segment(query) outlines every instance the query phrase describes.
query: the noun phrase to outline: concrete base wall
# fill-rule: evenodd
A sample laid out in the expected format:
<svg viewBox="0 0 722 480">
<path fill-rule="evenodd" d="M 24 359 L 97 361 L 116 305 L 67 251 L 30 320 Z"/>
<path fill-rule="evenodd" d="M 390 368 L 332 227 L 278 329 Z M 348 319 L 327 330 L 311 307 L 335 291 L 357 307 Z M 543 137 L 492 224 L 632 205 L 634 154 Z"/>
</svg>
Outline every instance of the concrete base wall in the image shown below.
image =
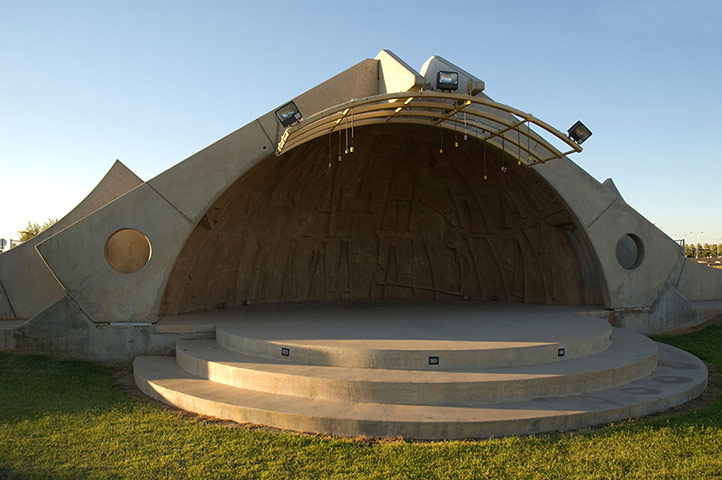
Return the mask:
<svg viewBox="0 0 722 480">
<path fill-rule="evenodd" d="M 16 343 L 14 334 L 14 330 L 10 329 L 0 329 L 0 350 L 11 350 L 16 347 Z"/>
<path fill-rule="evenodd" d="M 687 329 L 699 325 L 707 320 L 704 315 L 699 314 L 695 306 L 688 302 L 672 285 L 666 284 L 653 306 L 645 308 L 619 309 L 612 311 L 611 318 L 613 325 L 633 330 L 645 334 L 657 334 Z"/>
<path fill-rule="evenodd" d="M 31 319 L 18 329 L 10 330 L 0 331 L 0 348 L 14 348 L 21 351 L 40 351 L 59 354 L 65 357 L 88 359 L 116 363 L 130 363 L 137 355 L 173 355 L 178 340 L 212 338 L 214 333 L 157 334 L 154 325 L 112 324 L 97 325 L 90 321 L 70 297 L 66 295 L 45 311 Z"/>
<path fill-rule="evenodd" d="M 694 302 L 693 305 L 694 306 L 698 316 L 698 318 L 701 322 L 705 322 L 715 320 L 722 319 L 722 301 L 705 301 L 703 302 Z"/>
</svg>

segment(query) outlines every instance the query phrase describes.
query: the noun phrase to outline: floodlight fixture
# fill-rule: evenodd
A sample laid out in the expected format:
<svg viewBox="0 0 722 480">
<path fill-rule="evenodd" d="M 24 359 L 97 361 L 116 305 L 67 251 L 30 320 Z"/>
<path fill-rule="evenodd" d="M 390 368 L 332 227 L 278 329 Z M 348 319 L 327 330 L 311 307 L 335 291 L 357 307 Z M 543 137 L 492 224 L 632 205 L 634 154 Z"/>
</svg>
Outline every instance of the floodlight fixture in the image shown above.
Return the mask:
<svg viewBox="0 0 722 480">
<path fill-rule="evenodd" d="M 302 116 L 298 108 L 292 100 L 274 112 L 283 127 L 288 127 L 301 120 Z"/>
<path fill-rule="evenodd" d="M 437 74 L 437 88 L 443 91 L 452 91 L 458 89 L 459 80 L 459 76 L 458 72 L 448 71 L 438 71 Z"/>
<path fill-rule="evenodd" d="M 593 134 L 581 121 L 577 121 L 568 131 L 568 134 L 570 138 L 580 145 Z"/>
</svg>

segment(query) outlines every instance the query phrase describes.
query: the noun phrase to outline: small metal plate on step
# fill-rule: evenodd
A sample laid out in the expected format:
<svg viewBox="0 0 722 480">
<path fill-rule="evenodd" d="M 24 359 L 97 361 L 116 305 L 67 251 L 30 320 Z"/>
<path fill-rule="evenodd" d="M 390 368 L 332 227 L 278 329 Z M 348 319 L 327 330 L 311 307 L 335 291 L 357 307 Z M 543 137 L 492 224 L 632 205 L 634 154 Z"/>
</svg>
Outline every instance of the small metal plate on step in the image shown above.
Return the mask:
<svg viewBox="0 0 722 480">
<path fill-rule="evenodd" d="M 289 357 L 290 355 L 290 349 L 288 348 L 283 347 L 281 350 L 281 352 L 282 356 Z"/>
<path fill-rule="evenodd" d="M 429 365 L 439 365 L 439 357 L 437 356 L 430 356 L 429 355 L 428 360 Z"/>
<path fill-rule="evenodd" d="M 558 357 L 562 357 L 565 356 L 565 348 L 559 348 L 558 351 Z"/>
</svg>

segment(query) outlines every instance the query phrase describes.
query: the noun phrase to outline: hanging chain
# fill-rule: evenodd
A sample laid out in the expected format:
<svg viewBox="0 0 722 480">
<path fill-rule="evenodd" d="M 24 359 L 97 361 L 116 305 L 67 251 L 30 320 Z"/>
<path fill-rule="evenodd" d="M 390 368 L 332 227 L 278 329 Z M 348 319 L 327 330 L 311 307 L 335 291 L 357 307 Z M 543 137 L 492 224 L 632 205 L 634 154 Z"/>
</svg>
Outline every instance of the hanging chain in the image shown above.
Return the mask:
<svg viewBox="0 0 722 480">
<path fill-rule="evenodd" d="M 501 135 L 502 153 L 502 158 L 501 163 L 502 161 L 501 171 L 502 173 L 506 173 L 507 169 L 505 159 L 505 140 L 503 132 Z"/>
<path fill-rule="evenodd" d="M 485 138 L 483 141 L 483 179 L 487 181 L 487 165 L 486 150 L 486 146 L 487 142 Z"/>
<path fill-rule="evenodd" d="M 455 143 L 454 141 L 454 146 L 457 147 L 459 146 L 458 140 L 457 127 L 456 114 L 454 114 L 454 137 Z"/>
<path fill-rule="evenodd" d="M 466 141 L 468 139 L 467 130 L 467 115 L 465 110 L 464 113 L 464 125 L 465 129 L 464 130 L 464 134 L 463 139 Z"/>
<path fill-rule="evenodd" d="M 530 165 L 531 165 L 532 159 L 530 145 L 530 123 L 527 119 L 527 142 L 528 160 Z"/>
<path fill-rule="evenodd" d="M 443 128 L 440 123 L 439 125 L 440 139 L 440 153 L 443 154 Z"/>
<path fill-rule="evenodd" d="M 354 151 L 354 110 L 352 107 L 351 114 L 351 141 L 350 152 L 353 153 Z"/>
</svg>

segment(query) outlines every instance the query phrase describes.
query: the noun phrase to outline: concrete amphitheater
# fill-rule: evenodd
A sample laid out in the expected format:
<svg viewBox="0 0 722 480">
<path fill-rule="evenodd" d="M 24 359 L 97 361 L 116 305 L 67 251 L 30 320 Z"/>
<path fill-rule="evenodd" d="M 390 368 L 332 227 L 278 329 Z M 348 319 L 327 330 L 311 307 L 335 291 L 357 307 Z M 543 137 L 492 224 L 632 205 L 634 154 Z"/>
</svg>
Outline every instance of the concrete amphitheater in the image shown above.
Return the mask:
<svg viewBox="0 0 722 480">
<path fill-rule="evenodd" d="M 654 342 L 644 335 L 690 329 L 722 314 L 722 272 L 686 261 L 679 246 L 626 203 L 610 179 L 601 184 L 567 157 L 582 150 L 578 142 L 530 114 L 489 98 L 482 80 L 436 55 L 417 71 L 385 49 L 262 116 L 144 183 L 118 160 L 90 194 L 51 229 L 0 256 L 0 347 L 112 362 L 133 362 L 136 383 L 145 394 L 191 412 L 285 429 L 342 435 L 395 436 L 423 439 L 476 438 L 576 429 L 665 410 L 697 396 L 707 387 L 705 364 L 686 352 Z"/>
</svg>

